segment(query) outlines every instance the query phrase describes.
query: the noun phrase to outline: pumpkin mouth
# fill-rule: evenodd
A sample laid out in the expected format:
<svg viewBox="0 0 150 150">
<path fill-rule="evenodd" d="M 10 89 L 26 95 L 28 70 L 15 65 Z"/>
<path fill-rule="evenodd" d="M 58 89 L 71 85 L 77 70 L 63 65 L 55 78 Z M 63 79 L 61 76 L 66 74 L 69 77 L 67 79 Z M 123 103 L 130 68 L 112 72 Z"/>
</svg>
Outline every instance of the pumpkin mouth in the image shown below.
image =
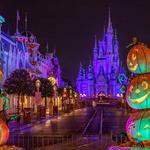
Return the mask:
<svg viewBox="0 0 150 150">
<path fill-rule="evenodd" d="M 149 92 L 143 96 L 139 98 L 134 99 L 130 98 L 128 99 L 134 103 L 140 104 L 143 103 L 148 96 L 150 92 Z"/>
<path fill-rule="evenodd" d="M 136 71 L 138 66 L 138 64 L 133 65 L 131 62 L 129 65 L 130 70 L 132 71 Z"/>
</svg>

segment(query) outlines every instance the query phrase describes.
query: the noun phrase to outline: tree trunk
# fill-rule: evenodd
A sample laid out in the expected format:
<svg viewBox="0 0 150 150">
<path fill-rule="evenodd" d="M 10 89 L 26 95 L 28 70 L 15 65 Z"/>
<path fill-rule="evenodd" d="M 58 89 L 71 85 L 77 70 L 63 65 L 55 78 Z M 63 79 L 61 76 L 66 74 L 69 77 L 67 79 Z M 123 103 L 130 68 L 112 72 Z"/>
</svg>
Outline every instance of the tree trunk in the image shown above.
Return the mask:
<svg viewBox="0 0 150 150">
<path fill-rule="evenodd" d="M 45 110 L 47 107 L 47 97 L 45 95 Z"/>
<path fill-rule="evenodd" d="M 18 94 L 18 98 L 17 105 L 17 113 L 19 116 L 19 104 L 20 98 L 20 94 Z"/>
<path fill-rule="evenodd" d="M 23 112 L 23 108 L 24 98 L 24 94 L 22 98 L 21 96 L 21 112 Z"/>
</svg>

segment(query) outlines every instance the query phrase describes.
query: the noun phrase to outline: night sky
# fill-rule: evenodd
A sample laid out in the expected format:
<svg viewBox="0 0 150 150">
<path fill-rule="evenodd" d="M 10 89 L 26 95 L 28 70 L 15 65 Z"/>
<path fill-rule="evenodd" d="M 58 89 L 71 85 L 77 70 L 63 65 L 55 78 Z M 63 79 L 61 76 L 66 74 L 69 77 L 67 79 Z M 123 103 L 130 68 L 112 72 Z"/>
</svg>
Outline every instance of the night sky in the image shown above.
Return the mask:
<svg viewBox="0 0 150 150">
<path fill-rule="evenodd" d="M 55 46 L 57 56 L 58 56 L 62 71 L 62 76 L 69 79 L 74 82 L 76 78 L 78 71 L 80 60 L 86 67 L 92 58 L 92 51 L 94 43 L 94 34 L 96 33 L 99 38 L 102 38 L 103 33 L 104 25 L 107 25 L 108 19 L 108 9 L 110 6 L 111 12 L 111 17 L 114 29 L 117 29 L 118 37 L 120 45 L 120 56 L 123 63 L 125 67 L 127 62 L 125 62 L 128 50 L 125 48 L 131 40 L 132 36 L 137 36 L 140 41 L 144 42 L 150 46 L 150 0 L 114 0 L 110 1 L 106 0 L 0 0 L 0 14 L 4 16 L 7 22 L 3 26 L 3 30 L 7 32 L 8 30 L 12 35 L 15 31 L 16 18 L 16 10 L 18 9 L 20 13 L 20 22 L 19 30 L 22 31 L 24 30 L 24 16 L 26 11 L 28 14 L 28 30 L 32 32 L 37 38 L 39 43 L 41 44 L 40 51 L 44 53 L 47 41 L 49 44 L 50 52 L 52 52 Z"/>
</svg>

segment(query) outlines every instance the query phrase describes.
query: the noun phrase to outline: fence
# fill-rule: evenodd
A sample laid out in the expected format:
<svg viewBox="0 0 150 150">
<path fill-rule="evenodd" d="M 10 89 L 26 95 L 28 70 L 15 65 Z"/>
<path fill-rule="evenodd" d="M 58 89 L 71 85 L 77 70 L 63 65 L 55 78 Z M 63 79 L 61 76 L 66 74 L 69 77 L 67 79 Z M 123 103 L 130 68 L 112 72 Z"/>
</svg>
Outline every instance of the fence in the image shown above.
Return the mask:
<svg viewBox="0 0 150 150">
<path fill-rule="evenodd" d="M 12 145 L 19 146 L 17 147 L 22 147 L 26 150 L 51 150 L 55 149 L 56 150 L 61 148 L 61 150 L 63 146 L 65 150 L 70 149 L 79 149 L 84 147 L 88 147 L 93 145 L 97 146 L 97 149 L 101 147 L 101 146 L 105 147 L 114 143 L 111 140 L 110 136 L 111 135 L 107 136 L 104 135 L 102 139 L 99 139 L 99 136 L 90 136 L 82 137 L 79 135 L 69 135 L 65 136 L 59 135 L 55 136 L 45 135 L 23 135 L 19 134 L 21 135 L 10 135 L 9 139 L 7 144 Z M 108 143 L 105 142 L 107 141 Z"/>
<path fill-rule="evenodd" d="M 92 147 L 92 150 L 94 146 L 95 148 L 95 150 L 99 149 L 100 150 L 100 148 L 104 150 L 108 148 L 108 146 L 114 145 L 118 142 L 117 137 L 113 142 L 112 134 L 107 135 L 103 135 L 101 138 L 98 136 L 89 135 L 84 137 L 79 135 L 44 135 L 28 135 L 20 134 L 18 135 L 10 135 L 9 139 L 7 144 L 12 145 L 19 146 L 17 147 L 22 147 L 26 150 L 54 150 L 52 149 L 59 150 L 63 150 L 63 148 L 66 150 L 81 149 L 87 147 Z"/>
</svg>

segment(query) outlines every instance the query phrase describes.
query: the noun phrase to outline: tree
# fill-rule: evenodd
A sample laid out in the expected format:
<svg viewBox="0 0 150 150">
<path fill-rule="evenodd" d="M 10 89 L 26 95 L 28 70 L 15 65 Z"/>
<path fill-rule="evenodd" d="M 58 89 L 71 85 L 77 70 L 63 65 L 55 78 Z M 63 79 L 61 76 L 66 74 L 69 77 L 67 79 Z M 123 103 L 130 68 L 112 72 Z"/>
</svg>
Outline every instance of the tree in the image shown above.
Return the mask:
<svg viewBox="0 0 150 150">
<path fill-rule="evenodd" d="M 46 97 L 52 97 L 54 93 L 52 84 L 51 83 L 48 79 L 44 78 L 39 78 L 37 79 L 41 81 L 40 91 L 43 98 L 44 96 L 45 98 L 45 106 L 47 106 L 47 101 Z M 35 84 L 35 81 L 34 82 Z"/>
<path fill-rule="evenodd" d="M 14 71 L 10 74 L 9 78 L 6 79 L 3 86 L 4 87 L 4 91 L 9 94 L 17 94 L 18 96 L 17 111 L 18 115 L 19 113 L 20 108 L 19 107 L 20 97 L 26 95 L 24 94 L 28 95 L 32 95 L 34 91 L 34 90 L 35 89 L 31 90 L 31 84 L 32 84 L 29 73 L 24 69 L 18 69 Z"/>
</svg>

